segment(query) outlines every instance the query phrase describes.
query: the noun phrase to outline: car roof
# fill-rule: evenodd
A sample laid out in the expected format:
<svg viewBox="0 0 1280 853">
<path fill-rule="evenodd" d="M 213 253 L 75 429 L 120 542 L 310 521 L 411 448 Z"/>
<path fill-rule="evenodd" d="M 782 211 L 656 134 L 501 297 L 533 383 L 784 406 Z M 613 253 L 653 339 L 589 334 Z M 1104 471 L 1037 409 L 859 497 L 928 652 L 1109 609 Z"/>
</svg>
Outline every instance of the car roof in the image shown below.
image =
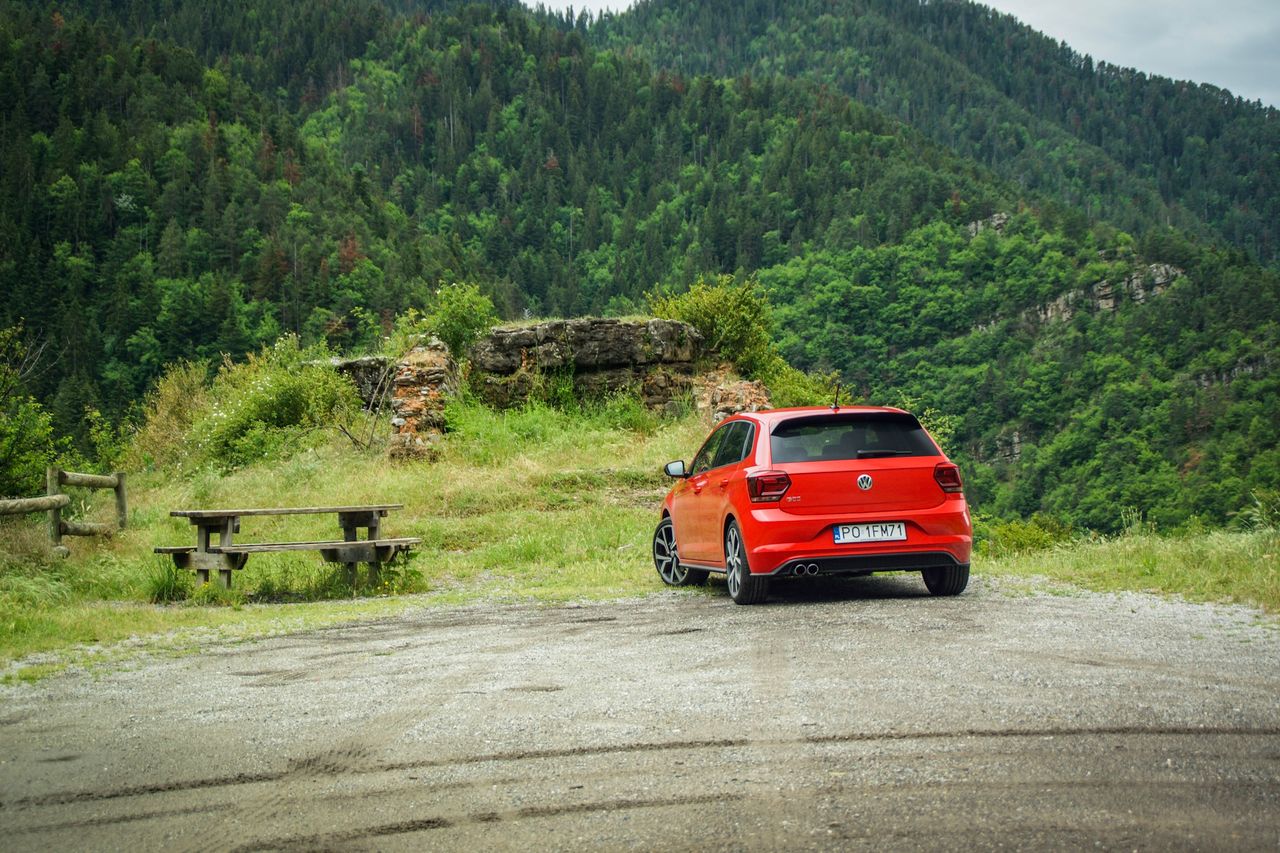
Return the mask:
<svg viewBox="0 0 1280 853">
<path fill-rule="evenodd" d="M 804 407 L 784 408 L 738 413 L 730 417 L 749 419 L 770 427 L 780 422 L 794 418 L 818 415 L 845 414 L 870 414 L 877 413 L 910 414 L 902 409 L 890 407 L 860 406 L 840 406 L 836 408 L 829 406 L 810 406 Z"/>
</svg>

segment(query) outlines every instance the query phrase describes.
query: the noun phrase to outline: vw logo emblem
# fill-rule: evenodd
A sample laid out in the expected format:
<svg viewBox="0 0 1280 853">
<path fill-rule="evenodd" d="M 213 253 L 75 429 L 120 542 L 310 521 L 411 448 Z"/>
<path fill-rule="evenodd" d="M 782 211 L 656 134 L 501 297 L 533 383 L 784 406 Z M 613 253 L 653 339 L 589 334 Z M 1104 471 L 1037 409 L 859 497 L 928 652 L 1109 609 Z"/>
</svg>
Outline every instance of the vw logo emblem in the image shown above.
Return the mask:
<svg viewBox="0 0 1280 853">
<path fill-rule="evenodd" d="M 864 491 L 871 490 L 873 483 L 872 477 L 868 474 L 862 474 L 856 480 L 858 488 Z"/>
</svg>

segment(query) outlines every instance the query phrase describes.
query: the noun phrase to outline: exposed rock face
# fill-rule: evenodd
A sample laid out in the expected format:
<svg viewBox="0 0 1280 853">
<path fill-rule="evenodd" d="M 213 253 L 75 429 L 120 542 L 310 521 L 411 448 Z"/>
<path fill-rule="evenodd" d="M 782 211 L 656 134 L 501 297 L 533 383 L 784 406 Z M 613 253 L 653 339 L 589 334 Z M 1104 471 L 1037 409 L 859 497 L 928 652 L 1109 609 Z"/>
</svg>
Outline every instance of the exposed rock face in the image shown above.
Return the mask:
<svg viewBox="0 0 1280 853">
<path fill-rule="evenodd" d="M 1229 385 L 1237 379 L 1243 376 L 1251 376 L 1270 371 L 1275 363 L 1275 359 L 1267 355 L 1239 361 L 1233 367 L 1218 370 L 1203 372 L 1195 376 L 1194 380 L 1199 387 L 1206 388 Z"/>
<path fill-rule="evenodd" d="M 770 407 L 769 393 L 761 383 L 741 380 L 726 367 L 698 377 L 701 337 L 691 325 L 667 320 L 631 321 L 588 318 L 550 322 L 518 329 L 496 329 L 472 349 L 470 384 L 488 404 L 501 408 L 519 405 L 531 399 L 556 399 L 563 393 L 578 399 L 600 398 L 619 391 L 636 394 L 648 407 L 673 413 L 690 397 L 698 409 L 715 421 L 741 411 L 755 411 Z M 459 368 L 442 342 L 434 339 L 415 347 L 396 365 L 375 357 L 335 363 L 336 368 L 353 376 L 368 407 L 380 406 L 389 386 L 393 430 L 388 453 L 393 458 L 436 458 L 436 447 L 446 429 L 444 405 L 460 388 Z"/>
<path fill-rule="evenodd" d="M 1022 433 L 1015 429 L 1007 433 L 1001 433 L 996 440 L 996 458 L 1007 463 L 1016 463 L 1021 457 L 1024 443 Z"/>
<path fill-rule="evenodd" d="M 711 422 L 715 423 L 731 415 L 746 411 L 752 412 L 770 408 L 771 402 L 767 388 L 757 381 L 739 379 L 726 367 L 698 378 L 697 410 L 709 416 Z"/>
<path fill-rule="evenodd" d="M 694 364 L 701 353 L 701 335 L 689 324 L 668 320 L 628 321 L 598 318 L 553 321 L 515 329 L 495 329 L 471 349 L 472 385 L 485 402 L 501 408 L 518 405 L 537 395 L 554 396 L 549 385 L 559 382 L 571 383 L 575 398 L 596 398 L 624 390 L 636 391 L 648 407 L 659 408 L 692 391 Z"/>
<path fill-rule="evenodd" d="M 445 345 L 436 338 L 416 347 L 398 363 L 392 385 L 393 432 L 388 453 L 393 458 L 435 458 L 435 447 L 446 427 L 444 409 L 447 398 L 457 392 L 459 380 L 457 366 Z"/>
<path fill-rule="evenodd" d="M 1181 268 L 1162 263 L 1152 263 L 1133 272 L 1118 282 L 1102 280 L 1082 290 L 1068 292 L 1045 304 L 1021 312 L 1020 318 L 1023 322 L 1044 324 L 1070 320 L 1083 309 L 1098 312 L 1114 312 L 1125 298 L 1137 304 L 1141 304 L 1164 294 L 1170 285 L 1186 273 Z M 1003 318 L 997 318 L 977 327 L 977 331 L 985 331 L 996 326 Z"/>
<path fill-rule="evenodd" d="M 360 358 L 350 359 L 333 358 L 330 362 L 338 372 L 351 377 L 366 408 L 372 410 L 378 408 L 386 399 L 390 392 L 393 369 L 392 360 L 383 356 L 365 356 Z"/>
<path fill-rule="evenodd" d="M 692 362 L 698 356 L 701 337 L 693 327 L 683 322 L 658 319 L 637 322 L 598 318 L 552 321 L 522 328 L 495 329 L 472 348 L 471 357 L 473 367 L 482 371 L 499 374 L 512 374 L 521 369 L 555 370 L 571 366 L 578 372 L 598 371 L 610 368 Z"/>
<path fill-rule="evenodd" d="M 986 219 L 976 221 L 969 223 L 966 227 L 971 237 L 976 236 L 983 231 L 989 229 L 994 231 L 998 234 L 1003 234 L 1009 220 L 1009 213 L 997 213 Z"/>
</svg>

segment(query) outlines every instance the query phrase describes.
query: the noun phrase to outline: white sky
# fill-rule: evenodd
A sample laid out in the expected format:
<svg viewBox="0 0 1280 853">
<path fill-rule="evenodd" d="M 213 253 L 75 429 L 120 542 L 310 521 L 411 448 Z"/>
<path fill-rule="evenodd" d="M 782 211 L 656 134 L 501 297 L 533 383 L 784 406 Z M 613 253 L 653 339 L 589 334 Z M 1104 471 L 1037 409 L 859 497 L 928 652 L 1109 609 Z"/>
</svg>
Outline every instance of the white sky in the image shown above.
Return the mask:
<svg viewBox="0 0 1280 853">
<path fill-rule="evenodd" d="M 1280 107 L 1280 0 L 1067 0 L 985 0 L 990 5 L 1071 46 L 1076 51 L 1107 62 L 1173 78 L 1210 83 L 1230 90 L 1234 94 Z M 631 5 L 630 0 L 542 0 L 549 8 L 601 11 L 607 8 L 619 11 Z"/>
</svg>

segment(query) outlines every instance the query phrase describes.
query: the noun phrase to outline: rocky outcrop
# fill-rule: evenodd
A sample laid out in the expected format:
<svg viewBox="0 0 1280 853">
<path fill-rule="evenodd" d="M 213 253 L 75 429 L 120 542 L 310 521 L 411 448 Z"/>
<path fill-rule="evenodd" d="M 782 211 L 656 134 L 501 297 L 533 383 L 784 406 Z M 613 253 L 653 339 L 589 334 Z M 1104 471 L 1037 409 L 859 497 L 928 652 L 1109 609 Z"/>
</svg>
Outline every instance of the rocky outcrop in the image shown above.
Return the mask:
<svg viewBox="0 0 1280 853">
<path fill-rule="evenodd" d="M 375 410 L 385 403 L 391 388 L 391 379 L 394 372 L 392 359 L 384 356 L 365 356 L 360 358 L 348 359 L 334 358 L 329 361 L 339 373 L 348 377 L 352 380 L 366 409 Z"/>
<path fill-rule="evenodd" d="M 740 411 L 756 411 L 771 406 L 767 390 L 761 383 L 741 380 L 727 366 L 703 375 L 697 372 L 702 351 L 700 334 L 689 324 L 666 320 L 630 321 L 590 318 L 551 322 L 520 328 L 494 330 L 472 348 L 468 380 L 482 400 L 498 408 L 518 406 L 534 398 L 554 402 L 600 398 L 619 392 L 636 394 L 646 406 L 672 415 L 691 404 L 714 422 Z M 337 368 L 354 379 L 368 408 L 378 409 L 389 399 L 393 417 L 389 454 L 392 458 L 433 459 L 446 428 L 445 405 L 460 390 L 461 372 L 444 344 L 434 339 L 416 346 L 396 364 L 374 357 L 334 363 Z"/>
<path fill-rule="evenodd" d="M 398 363 L 392 385 L 392 434 L 389 450 L 391 458 L 435 458 L 437 444 L 446 428 L 444 409 L 447 399 L 458 392 L 459 380 L 457 366 L 445 345 L 437 339 L 416 346 Z"/>
<path fill-rule="evenodd" d="M 1009 214 L 1003 212 L 994 214 L 990 217 L 969 223 L 966 227 L 968 232 L 971 237 L 975 237 L 982 232 L 986 230 L 991 230 L 1002 236 L 1010 218 Z"/>
<path fill-rule="evenodd" d="M 471 349 L 471 363 L 476 370 L 508 376 L 523 368 L 550 371 L 571 367 L 577 372 L 590 372 L 622 367 L 688 363 L 694 361 L 700 353 L 701 335 L 691 326 L 683 322 L 659 319 L 632 321 L 604 318 L 582 318 L 552 321 L 524 327 L 495 329 Z"/>
<path fill-rule="evenodd" d="M 1152 263 L 1136 270 L 1117 282 L 1103 279 L 1084 289 L 1068 292 L 1049 302 L 1023 311 L 1018 317 L 1023 323 L 1040 324 L 1069 321 L 1081 311 L 1104 312 L 1115 312 L 1123 301 L 1141 304 L 1164 294 L 1170 285 L 1186 273 L 1179 267 L 1162 263 Z M 998 317 L 977 327 L 974 331 L 989 331 L 1006 318 Z"/>
<path fill-rule="evenodd" d="M 696 361 L 701 355 L 701 336 L 690 324 L 669 320 L 627 321 L 600 317 L 552 321 L 524 327 L 495 329 L 471 349 L 471 386 L 486 403 L 501 408 L 519 405 L 532 398 L 554 399 L 564 392 L 576 399 L 600 398 L 622 391 L 637 393 L 646 405 L 659 409 L 692 392 Z"/>
<path fill-rule="evenodd" d="M 1268 355 L 1263 355 L 1238 361 L 1232 367 L 1201 372 L 1193 377 L 1195 383 L 1201 388 L 1209 388 L 1215 386 L 1227 386 L 1242 377 L 1249 377 L 1270 372 L 1277 361 Z"/>
<path fill-rule="evenodd" d="M 751 380 L 742 380 L 722 371 L 701 377 L 698 381 L 697 409 L 715 423 L 733 414 L 760 411 L 771 407 L 769 392 L 762 382 Z"/>
</svg>

